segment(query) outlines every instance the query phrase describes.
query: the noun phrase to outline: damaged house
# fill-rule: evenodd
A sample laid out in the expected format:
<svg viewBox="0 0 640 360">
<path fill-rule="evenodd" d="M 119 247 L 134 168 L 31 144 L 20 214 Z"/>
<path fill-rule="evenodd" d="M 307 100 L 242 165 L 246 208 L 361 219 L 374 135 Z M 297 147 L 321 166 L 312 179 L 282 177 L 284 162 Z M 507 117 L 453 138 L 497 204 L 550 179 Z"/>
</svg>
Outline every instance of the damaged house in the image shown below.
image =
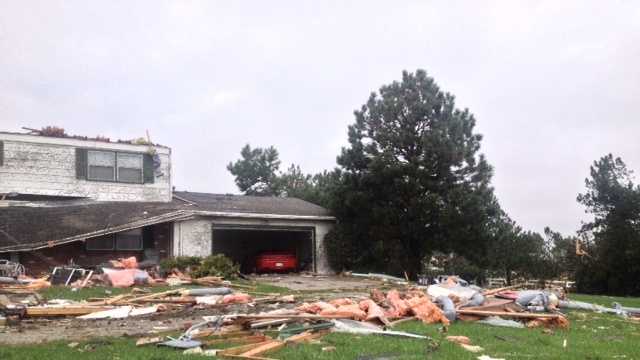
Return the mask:
<svg viewBox="0 0 640 360">
<path fill-rule="evenodd" d="M 106 139 L 91 139 L 76 137 L 51 137 L 42 135 L 0 132 L 0 258 L 22 263 L 28 273 L 37 274 L 56 266 L 72 263 L 84 267 L 96 266 L 110 259 L 134 256 L 140 261 L 157 262 L 164 258 L 175 256 L 204 256 L 221 253 L 240 263 L 243 271 L 255 271 L 255 258 L 263 253 L 283 252 L 295 254 L 298 260 L 298 269 L 327 273 L 329 269 L 323 245 L 325 236 L 336 220 L 322 207 L 294 198 L 261 197 L 172 191 L 171 148 L 159 145 L 131 142 L 111 142 Z"/>
</svg>

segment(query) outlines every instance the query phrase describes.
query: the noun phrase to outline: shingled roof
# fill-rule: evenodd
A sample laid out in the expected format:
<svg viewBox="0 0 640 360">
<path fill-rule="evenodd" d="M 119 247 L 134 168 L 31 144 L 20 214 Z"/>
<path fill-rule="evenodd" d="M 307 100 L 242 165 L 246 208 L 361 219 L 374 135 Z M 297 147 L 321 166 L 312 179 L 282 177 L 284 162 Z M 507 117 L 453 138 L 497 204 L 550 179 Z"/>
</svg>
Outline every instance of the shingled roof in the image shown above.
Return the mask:
<svg viewBox="0 0 640 360">
<path fill-rule="evenodd" d="M 194 192 L 179 191 L 173 193 L 180 198 L 187 200 L 196 204 L 199 210 L 222 212 L 253 213 L 262 214 L 292 215 L 305 216 L 330 216 L 329 211 L 322 207 L 300 199 L 294 198 L 236 195 L 202 193 Z"/>
<path fill-rule="evenodd" d="M 146 202 L 99 202 L 84 200 L 51 201 L 38 203 L 38 206 L 11 206 L 0 208 L 0 252 L 19 251 L 29 250 L 83 240 L 87 238 L 163 222 L 180 220 L 196 216 L 236 216 L 243 214 L 303 217 L 317 217 L 321 219 L 331 219 L 327 210 L 321 207 L 299 199 L 229 195 L 183 192 L 177 192 L 173 201 L 168 203 Z"/>
<path fill-rule="evenodd" d="M 66 243 L 104 234 L 116 232 L 160 222 L 164 219 L 173 219 L 188 215 L 180 210 L 181 205 L 174 203 L 97 202 L 76 202 L 69 204 L 62 203 L 58 206 L 54 206 L 50 203 L 38 207 L 28 206 L 11 206 L 4 208 L 0 208 L 0 251 L 18 251 L 44 247 Z"/>
</svg>

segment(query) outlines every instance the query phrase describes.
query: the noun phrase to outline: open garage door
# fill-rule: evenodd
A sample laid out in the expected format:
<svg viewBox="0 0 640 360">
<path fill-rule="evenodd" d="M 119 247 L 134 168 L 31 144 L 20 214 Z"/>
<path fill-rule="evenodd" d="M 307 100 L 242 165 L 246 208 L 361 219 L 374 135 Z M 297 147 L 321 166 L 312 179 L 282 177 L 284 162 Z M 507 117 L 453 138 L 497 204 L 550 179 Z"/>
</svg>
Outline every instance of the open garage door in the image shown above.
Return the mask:
<svg viewBox="0 0 640 360">
<path fill-rule="evenodd" d="M 246 273 L 256 272 L 256 258 L 263 254 L 294 254 L 297 259 L 297 266 L 296 271 L 315 271 L 314 246 L 314 228 L 290 228 L 268 227 L 249 227 L 221 225 L 214 225 L 212 233 L 212 254 L 221 253 L 229 257 L 241 265 L 241 272 Z"/>
</svg>

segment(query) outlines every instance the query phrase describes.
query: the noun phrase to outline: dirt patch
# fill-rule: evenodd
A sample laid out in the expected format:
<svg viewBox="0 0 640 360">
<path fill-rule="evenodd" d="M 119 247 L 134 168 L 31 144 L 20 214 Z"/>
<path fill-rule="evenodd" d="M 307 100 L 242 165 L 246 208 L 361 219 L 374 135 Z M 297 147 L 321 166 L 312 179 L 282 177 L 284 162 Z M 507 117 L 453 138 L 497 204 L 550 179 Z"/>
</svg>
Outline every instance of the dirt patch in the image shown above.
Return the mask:
<svg viewBox="0 0 640 360">
<path fill-rule="evenodd" d="M 288 288 L 297 291 L 316 291 L 320 292 L 325 291 L 356 290 L 366 290 L 367 293 L 370 288 L 383 286 L 385 284 L 381 281 L 363 278 L 336 276 L 303 275 L 293 274 L 288 274 L 280 275 L 268 274 L 266 275 L 254 276 L 253 279 L 266 284 Z"/>
</svg>

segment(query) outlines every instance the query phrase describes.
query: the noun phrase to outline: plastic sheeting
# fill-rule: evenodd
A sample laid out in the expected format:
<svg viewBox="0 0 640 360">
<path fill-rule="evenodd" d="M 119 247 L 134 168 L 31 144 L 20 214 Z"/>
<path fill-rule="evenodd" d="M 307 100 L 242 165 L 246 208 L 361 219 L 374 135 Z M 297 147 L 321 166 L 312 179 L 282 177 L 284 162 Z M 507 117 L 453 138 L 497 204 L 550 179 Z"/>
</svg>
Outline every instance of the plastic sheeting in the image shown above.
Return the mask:
<svg viewBox="0 0 640 360">
<path fill-rule="evenodd" d="M 477 323 L 494 326 L 504 327 L 519 328 L 525 328 L 524 324 L 520 322 L 512 320 L 504 319 L 500 317 L 495 316 L 491 316 L 486 318 L 482 320 L 477 321 Z"/>
<path fill-rule="evenodd" d="M 436 300 L 436 301 L 442 308 L 444 315 L 448 320 L 452 322 L 455 321 L 457 315 L 453 301 L 448 297 L 446 296 L 439 296 Z"/>
<path fill-rule="evenodd" d="M 585 302 L 577 301 L 559 301 L 559 308 L 578 310 L 591 311 L 595 312 L 604 313 L 616 314 L 622 316 L 626 316 L 628 313 L 621 308 L 609 308 L 599 305 Z"/>
<path fill-rule="evenodd" d="M 227 295 L 233 293 L 232 289 L 225 287 L 218 287 L 214 288 L 203 288 L 189 289 L 184 291 L 184 295 L 193 296 L 199 296 L 222 295 Z"/>
<path fill-rule="evenodd" d="M 420 339 L 428 339 L 428 337 L 404 332 L 394 331 L 387 331 L 383 330 L 375 325 L 369 323 L 365 323 L 346 319 L 342 319 L 338 320 L 332 320 L 335 326 L 331 331 L 363 335 L 370 335 L 375 334 L 380 335 L 397 336 L 413 338 Z"/>
<path fill-rule="evenodd" d="M 124 306 L 108 310 L 96 312 L 78 317 L 80 319 L 117 319 L 143 315 L 150 314 L 154 313 L 158 311 L 158 305 L 148 307 L 140 308 L 134 308 L 131 306 Z"/>
<path fill-rule="evenodd" d="M 129 287 L 135 284 L 143 284 L 147 283 L 149 279 L 149 275 L 146 271 L 137 269 L 121 269 L 123 270 L 115 269 L 103 268 L 103 272 L 113 287 Z"/>
</svg>

